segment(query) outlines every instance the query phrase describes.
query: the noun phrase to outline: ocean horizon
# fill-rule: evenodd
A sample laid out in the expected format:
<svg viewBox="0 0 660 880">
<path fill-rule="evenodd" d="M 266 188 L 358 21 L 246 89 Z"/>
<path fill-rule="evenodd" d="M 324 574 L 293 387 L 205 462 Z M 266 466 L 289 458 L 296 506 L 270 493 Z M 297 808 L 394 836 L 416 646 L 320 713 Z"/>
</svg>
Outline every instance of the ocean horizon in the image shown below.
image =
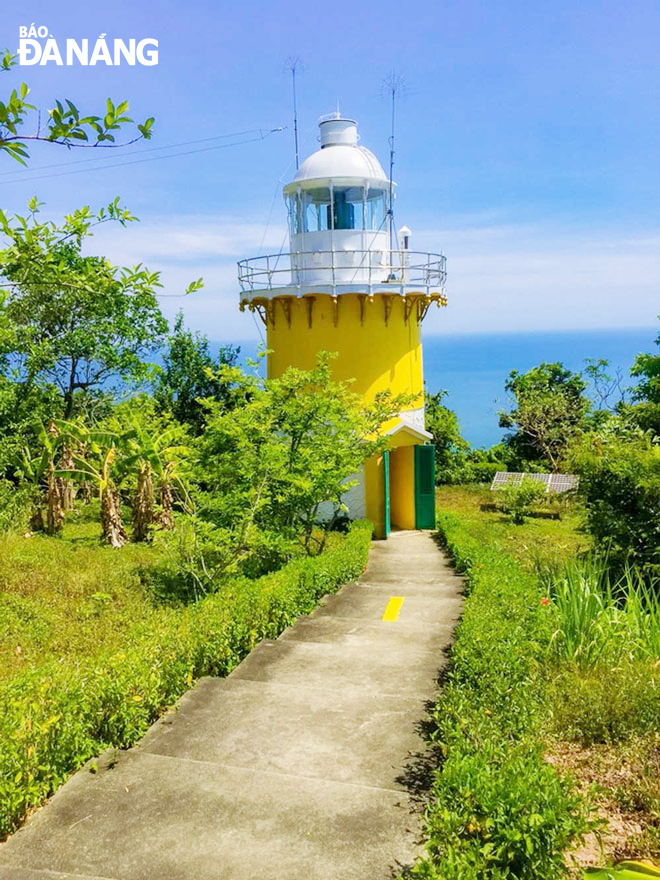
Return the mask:
<svg viewBox="0 0 660 880">
<path fill-rule="evenodd" d="M 583 370 L 587 359 L 605 358 L 610 364 L 610 372 L 621 371 L 624 386 L 635 384 L 628 374 L 638 353 L 658 351 L 654 341 L 660 333 L 658 325 L 646 327 L 585 330 L 458 334 L 423 334 L 424 372 L 428 392 L 446 391 L 445 405 L 456 412 L 463 437 L 475 447 L 487 447 L 499 442 L 505 432 L 498 427 L 498 412 L 508 408 L 505 382 L 511 370 L 526 371 L 542 362 L 559 362 L 573 371 Z M 211 341 L 210 348 L 215 353 L 221 345 L 231 344 L 241 346 L 241 362 L 256 355 L 259 344 L 253 340 Z"/>
</svg>

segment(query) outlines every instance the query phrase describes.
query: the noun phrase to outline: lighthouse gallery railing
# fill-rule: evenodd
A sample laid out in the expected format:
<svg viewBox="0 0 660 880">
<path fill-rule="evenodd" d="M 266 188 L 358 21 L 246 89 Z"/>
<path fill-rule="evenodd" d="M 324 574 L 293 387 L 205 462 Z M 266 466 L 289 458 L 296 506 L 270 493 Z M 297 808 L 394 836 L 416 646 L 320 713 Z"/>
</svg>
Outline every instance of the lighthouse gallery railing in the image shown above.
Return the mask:
<svg viewBox="0 0 660 880">
<path fill-rule="evenodd" d="M 394 293 L 397 287 L 414 287 L 426 293 L 437 292 L 444 289 L 446 278 L 446 260 L 444 255 L 402 250 L 335 250 L 285 253 L 249 258 L 238 262 L 238 279 L 243 293 L 256 293 L 286 288 L 335 287 L 342 290 L 353 288 L 387 289 L 390 285 Z"/>
</svg>

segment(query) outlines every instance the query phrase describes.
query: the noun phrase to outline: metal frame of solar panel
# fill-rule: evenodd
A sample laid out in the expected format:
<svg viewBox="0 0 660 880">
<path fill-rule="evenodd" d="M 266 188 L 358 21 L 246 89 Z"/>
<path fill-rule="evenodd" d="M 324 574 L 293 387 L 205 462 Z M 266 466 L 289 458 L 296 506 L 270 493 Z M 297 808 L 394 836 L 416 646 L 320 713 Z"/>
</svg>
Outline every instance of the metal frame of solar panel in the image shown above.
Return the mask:
<svg viewBox="0 0 660 880">
<path fill-rule="evenodd" d="M 538 473 L 515 472 L 497 472 L 494 477 L 490 489 L 491 491 L 501 489 L 508 485 L 519 486 L 522 484 L 524 478 L 527 477 L 545 486 L 546 493 L 552 493 L 560 494 L 575 490 L 579 484 L 579 479 L 578 475 Z"/>
<path fill-rule="evenodd" d="M 579 476 L 571 474 L 560 474 L 554 473 L 550 475 L 550 479 L 548 487 L 548 491 L 559 493 L 563 493 L 576 490 L 579 485 Z"/>
</svg>

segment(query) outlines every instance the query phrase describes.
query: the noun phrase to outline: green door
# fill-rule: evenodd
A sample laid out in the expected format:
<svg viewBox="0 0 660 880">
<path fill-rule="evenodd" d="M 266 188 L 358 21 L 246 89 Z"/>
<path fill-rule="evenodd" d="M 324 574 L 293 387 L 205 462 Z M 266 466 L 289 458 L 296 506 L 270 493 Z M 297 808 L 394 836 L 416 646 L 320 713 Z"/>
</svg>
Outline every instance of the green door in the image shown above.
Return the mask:
<svg viewBox="0 0 660 880">
<path fill-rule="evenodd" d="M 435 511 L 435 445 L 420 445 L 414 447 L 415 495 L 415 521 L 417 529 L 434 529 L 436 524 Z"/>
<path fill-rule="evenodd" d="M 391 530 L 390 517 L 390 474 L 389 451 L 384 451 L 383 456 L 384 492 L 384 536 L 386 539 L 389 535 Z"/>
</svg>

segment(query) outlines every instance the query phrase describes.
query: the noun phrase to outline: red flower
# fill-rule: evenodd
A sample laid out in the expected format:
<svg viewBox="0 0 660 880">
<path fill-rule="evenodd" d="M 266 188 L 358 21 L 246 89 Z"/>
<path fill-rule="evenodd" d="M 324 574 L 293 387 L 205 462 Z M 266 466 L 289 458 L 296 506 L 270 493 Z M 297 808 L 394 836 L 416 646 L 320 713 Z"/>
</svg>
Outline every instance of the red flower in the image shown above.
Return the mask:
<svg viewBox="0 0 660 880">
<path fill-rule="evenodd" d="M 549 597 L 545 596 L 541 598 L 540 603 L 542 606 L 546 606 L 550 605 L 550 601 Z"/>
</svg>

